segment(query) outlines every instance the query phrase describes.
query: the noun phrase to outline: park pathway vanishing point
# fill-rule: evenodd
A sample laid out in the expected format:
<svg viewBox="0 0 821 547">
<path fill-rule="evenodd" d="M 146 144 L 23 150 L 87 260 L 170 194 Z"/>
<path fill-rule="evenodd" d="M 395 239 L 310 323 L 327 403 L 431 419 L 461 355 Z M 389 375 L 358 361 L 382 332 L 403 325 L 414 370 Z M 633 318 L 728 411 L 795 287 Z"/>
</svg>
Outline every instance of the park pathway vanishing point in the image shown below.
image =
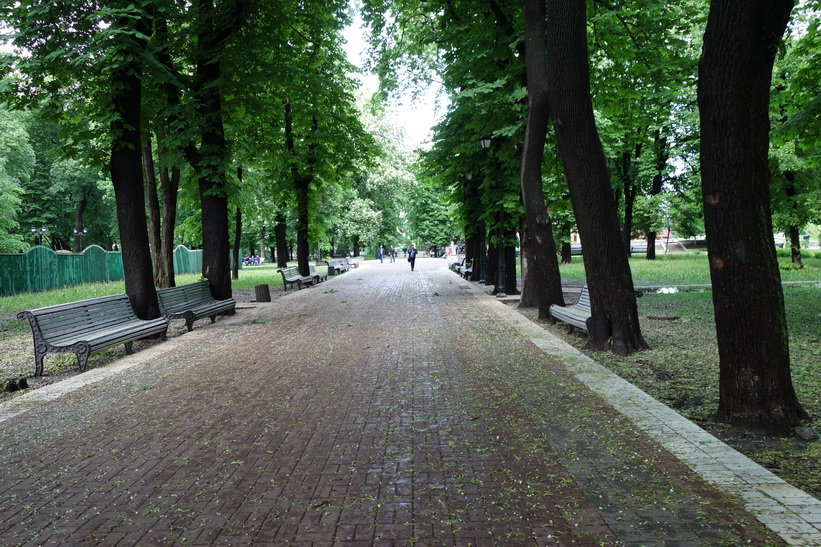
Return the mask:
<svg viewBox="0 0 821 547">
<path fill-rule="evenodd" d="M 534 324 L 446 269 L 444 260 L 420 259 L 413 273 L 406 262 L 367 263 L 351 272 L 269 303 L 240 306 L 236 317 L 197 322 L 195 330 L 88 372 L 0 405 L 0 544 L 209 545 L 289 544 L 304 545 L 725 545 L 821 544 L 819 503 L 782 482 L 555 339 Z"/>
</svg>

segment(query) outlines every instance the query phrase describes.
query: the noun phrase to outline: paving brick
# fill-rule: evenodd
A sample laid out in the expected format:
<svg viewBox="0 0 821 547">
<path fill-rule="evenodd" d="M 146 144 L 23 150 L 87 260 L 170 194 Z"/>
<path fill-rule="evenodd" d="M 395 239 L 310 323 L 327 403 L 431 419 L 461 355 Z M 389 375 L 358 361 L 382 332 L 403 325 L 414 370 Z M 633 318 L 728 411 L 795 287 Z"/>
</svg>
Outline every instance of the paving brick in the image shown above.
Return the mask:
<svg viewBox="0 0 821 547">
<path fill-rule="evenodd" d="M 130 545 L 142 544 L 441 545 L 552 545 L 632 542 L 709 545 L 715 542 L 778 544 L 779 540 L 734 503 L 700 479 L 575 378 L 558 359 L 548 356 L 500 311 L 500 305 L 476 289 L 467 290 L 437 261 L 420 260 L 415 273 L 388 264 L 369 264 L 327 282 L 325 290 L 296 291 L 270 304 L 257 304 L 213 325 L 206 323 L 157 347 L 148 366 L 135 366 L 42 404 L 35 417 L 30 411 L 13 416 L 0 433 L 0 468 L 26 471 L 0 475 L 0 544 L 67 541 Z"/>
</svg>

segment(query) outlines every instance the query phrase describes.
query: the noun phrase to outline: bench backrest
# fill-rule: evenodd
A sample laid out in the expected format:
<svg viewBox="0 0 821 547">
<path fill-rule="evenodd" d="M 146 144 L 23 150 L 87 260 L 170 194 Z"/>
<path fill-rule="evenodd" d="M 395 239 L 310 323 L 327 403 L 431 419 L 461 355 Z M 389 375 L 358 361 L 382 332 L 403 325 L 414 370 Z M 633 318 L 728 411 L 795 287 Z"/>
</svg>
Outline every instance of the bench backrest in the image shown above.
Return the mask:
<svg viewBox="0 0 821 547">
<path fill-rule="evenodd" d="M 292 266 L 290 267 L 282 268 L 278 270 L 285 278 L 301 277 L 297 266 Z"/>
<path fill-rule="evenodd" d="M 590 310 L 590 298 L 588 289 L 587 285 L 584 285 L 581 293 L 579 299 L 575 305 L 577 308 L 581 308 L 585 309 Z"/>
<path fill-rule="evenodd" d="M 214 300 L 207 282 L 202 281 L 182 286 L 160 289 L 157 292 L 160 304 L 163 309 L 172 309 L 190 304 L 196 304 L 204 302 L 209 302 Z"/>
<path fill-rule="evenodd" d="M 87 332 L 92 332 L 108 326 L 114 326 L 137 319 L 127 295 L 123 294 L 85 300 L 20 312 L 18 318 L 36 322 L 37 326 L 42 334 L 47 340 L 67 336 L 80 336 Z"/>
<path fill-rule="evenodd" d="M 332 266 L 336 268 L 342 266 L 342 261 L 339 259 L 330 259 L 328 261 L 327 260 L 328 266 Z"/>
</svg>

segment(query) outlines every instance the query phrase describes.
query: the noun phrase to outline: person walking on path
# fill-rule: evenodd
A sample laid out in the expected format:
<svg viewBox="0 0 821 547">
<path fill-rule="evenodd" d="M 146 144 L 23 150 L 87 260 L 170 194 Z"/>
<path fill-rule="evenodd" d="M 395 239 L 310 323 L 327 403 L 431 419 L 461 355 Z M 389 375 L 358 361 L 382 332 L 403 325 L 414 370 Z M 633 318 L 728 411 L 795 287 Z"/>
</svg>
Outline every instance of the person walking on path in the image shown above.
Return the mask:
<svg viewBox="0 0 821 547">
<path fill-rule="evenodd" d="M 390 253 L 390 260 L 391 264 L 396 262 L 397 254 L 396 248 L 395 246 L 391 246 Z"/>
<path fill-rule="evenodd" d="M 383 264 L 383 260 L 385 253 L 384 245 L 380 245 L 380 246 L 377 253 L 377 258 L 379 258 L 381 264 L 382 262 Z"/>
<path fill-rule="evenodd" d="M 415 266 L 415 262 L 417 254 L 417 251 L 415 247 L 415 244 L 412 243 L 409 248 L 407 253 L 408 255 L 408 261 L 410 262 L 411 270 L 414 271 Z"/>
</svg>

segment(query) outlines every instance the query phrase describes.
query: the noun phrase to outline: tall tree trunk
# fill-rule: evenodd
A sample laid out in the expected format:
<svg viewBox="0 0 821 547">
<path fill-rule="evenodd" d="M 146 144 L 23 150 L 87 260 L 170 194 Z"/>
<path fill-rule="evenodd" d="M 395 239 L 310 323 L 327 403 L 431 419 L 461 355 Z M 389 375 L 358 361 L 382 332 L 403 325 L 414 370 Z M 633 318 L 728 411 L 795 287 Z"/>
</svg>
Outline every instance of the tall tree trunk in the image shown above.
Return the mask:
<svg viewBox="0 0 821 547">
<path fill-rule="evenodd" d="M 75 253 L 80 253 L 83 251 L 82 246 L 82 242 L 84 234 L 84 216 L 88 202 L 87 192 L 85 188 L 80 188 L 80 197 L 77 202 L 75 213 L 73 251 Z"/>
<path fill-rule="evenodd" d="M 641 334 L 633 284 L 627 256 L 623 247 L 606 161 L 595 123 L 591 101 L 586 29 L 585 1 L 548 0 L 548 67 L 551 113 L 560 154 L 567 178 L 575 216 L 584 248 L 583 255 L 591 301 L 592 318 L 588 347 L 595 350 L 612 349 L 616 354 L 625 355 L 648 347 Z"/>
<path fill-rule="evenodd" d="M 230 274 L 229 243 L 227 160 L 227 151 L 223 121 L 221 89 L 221 67 L 220 54 L 229 38 L 240 27 L 240 11 L 225 13 L 216 11 L 212 0 L 198 0 L 200 30 L 198 35 L 197 84 L 198 113 L 202 122 L 201 143 L 194 168 L 198 178 L 202 217 L 203 253 L 203 276 L 208 279 L 212 295 L 219 300 L 230 298 L 232 294 Z M 235 10 L 243 9 L 238 2 Z"/>
<path fill-rule="evenodd" d="M 298 181 L 297 190 L 297 213 L 298 217 L 297 224 L 297 264 L 300 274 L 304 276 L 309 276 L 309 265 L 308 256 L 310 252 L 308 245 L 308 218 L 309 212 L 308 205 L 310 185 L 310 179 L 303 179 Z"/>
<path fill-rule="evenodd" d="M 720 364 L 719 393 L 719 416 L 732 424 L 745 427 L 759 427 L 774 433 L 788 433 L 801 418 L 807 417 L 796 396 L 791 379 L 787 328 L 779 271 L 772 239 L 768 161 L 769 127 L 768 107 L 774 56 L 793 7 L 793 0 L 712 0 L 699 67 L 698 99 L 701 128 L 702 191 Z"/>
<path fill-rule="evenodd" d="M 242 219 L 240 207 L 236 207 L 235 216 L 234 244 L 233 247 L 233 256 L 232 279 L 237 280 L 239 276 L 238 275 L 240 262 L 240 250 L 242 230 Z M 237 168 L 237 177 L 240 184 L 242 184 L 243 174 L 243 169 L 241 166 Z"/>
<path fill-rule="evenodd" d="M 647 260 L 656 260 L 655 243 L 658 234 L 654 229 L 647 232 L 646 236 L 647 246 L 646 256 Z M 661 173 L 657 173 L 654 177 L 652 182 L 650 195 L 653 196 L 660 194 L 662 189 L 663 177 Z"/>
<path fill-rule="evenodd" d="M 656 164 L 656 174 L 653 179 L 651 186 L 650 195 L 653 196 L 659 195 L 662 191 L 664 178 L 663 174 L 669 158 L 668 144 L 667 139 L 661 130 L 656 130 L 654 136 L 654 143 L 653 147 Z M 656 260 L 655 243 L 657 234 L 654 228 L 657 219 L 654 213 L 652 220 L 652 229 L 646 233 L 647 247 L 646 259 L 651 260 Z"/>
<path fill-rule="evenodd" d="M 162 271 L 165 276 L 160 278 L 157 287 L 175 287 L 175 275 L 173 259 L 173 254 L 175 246 L 174 233 L 177 209 L 177 199 L 181 173 L 180 168 L 175 166 L 170 169 L 170 176 L 168 167 L 161 166 L 159 172 L 162 191 L 162 231 L 160 259 L 165 265 Z M 163 139 L 162 134 L 158 133 L 158 139 Z"/>
<path fill-rule="evenodd" d="M 542 164 L 547 131 L 550 118 L 547 69 L 545 0 L 525 0 L 524 6 L 526 65 L 528 96 L 528 114 L 520 172 L 521 188 L 527 229 L 526 233 L 533 258 L 527 265 L 533 269 L 532 276 L 540 318 L 549 319 L 549 307 L 553 304 L 564 305 L 557 253 L 550 218 L 546 208 L 542 177 Z M 519 306 L 525 306 L 525 299 L 521 298 Z"/>
<path fill-rule="evenodd" d="M 801 252 L 799 227 L 793 225 L 789 227 L 788 231 L 791 256 L 791 262 L 799 268 L 803 268 L 803 264 Z M 783 173 L 788 183 L 785 191 L 792 209 L 795 210 L 799 207 L 796 200 L 797 192 L 796 188 L 794 184 L 795 180 L 795 174 L 791 169 Z"/>
<path fill-rule="evenodd" d="M 536 283 L 533 251 L 530 237 L 528 233 L 526 220 L 524 217 L 521 222 L 521 233 L 520 233 L 522 284 L 519 308 L 533 308 L 538 307 L 538 297 Z"/>
<path fill-rule="evenodd" d="M 170 156 L 169 149 L 173 147 L 175 154 L 183 151 L 181 146 L 173 139 L 167 139 L 164 128 L 177 126 L 181 123 L 178 108 L 181 93 L 179 88 L 173 81 L 168 81 L 162 86 L 168 105 L 168 113 L 162 127 L 154 127 L 157 144 L 157 154 L 159 161 L 159 177 L 162 203 L 161 244 L 160 251 L 154 258 L 163 263 L 156 274 L 157 287 L 175 287 L 175 272 L 174 268 L 175 230 L 177 210 L 177 201 L 181 170 L 178 164 L 169 167 L 164 160 Z M 156 17 L 152 39 L 155 43 L 162 45 L 155 50 L 155 57 L 170 73 L 175 73 L 172 57 L 169 50 L 171 42 L 166 19 L 162 17 Z"/>
<path fill-rule="evenodd" d="M 632 155 L 629 151 L 622 152 L 622 163 L 619 169 L 623 187 L 624 205 L 624 221 L 622 229 L 622 235 L 625 251 L 629 256 L 631 253 L 631 245 L 633 226 L 633 218 L 635 202 L 638 191 L 635 168 Z M 636 145 L 635 152 L 635 159 L 639 160 L 641 149 L 641 145 Z"/>
<path fill-rule="evenodd" d="M 168 277 L 165 268 L 167 264 L 162 258 L 161 221 L 161 213 L 157 188 L 157 182 L 151 142 L 149 133 L 145 131 L 142 135 L 141 157 L 148 201 L 149 221 L 149 233 L 150 249 L 153 260 L 154 282 L 156 287 L 161 288 L 168 287 L 161 282 Z"/>
<path fill-rule="evenodd" d="M 140 146 L 141 98 L 141 67 L 139 61 L 134 61 L 113 71 L 111 79 L 115 117 L 110 126 L 113 139 L 110 160 L 112 182 L 114 188 L 119 230 L 122 246 L 122 257 L 125 276 L 125 288 L 137 316 L 143 319 L 152 319 L 160 316 L 160 312 L 153 279 L 145 212 L 144 188 L 142 176 Z M 133 49 L 145 49 L 145 43 L 133 38 Z M 147 34 L 147 28 L 141 28 L 143 35 Z M 118 21 L 123 26 L 129 26 L 126 22 Z M 144 27 L 145 20 L 137 23 Z"/>
<path fill-rule="evenodd" d="M 275 218 L 275 228 L 276 252 L 277 264 L 279 268 L 283 268 L 287 267 L 288 253 L 287 230 L 286 219 L 282 211 L 284 209 L 284 205 L 282 205 L 277 212 Z"/>
</svg>

